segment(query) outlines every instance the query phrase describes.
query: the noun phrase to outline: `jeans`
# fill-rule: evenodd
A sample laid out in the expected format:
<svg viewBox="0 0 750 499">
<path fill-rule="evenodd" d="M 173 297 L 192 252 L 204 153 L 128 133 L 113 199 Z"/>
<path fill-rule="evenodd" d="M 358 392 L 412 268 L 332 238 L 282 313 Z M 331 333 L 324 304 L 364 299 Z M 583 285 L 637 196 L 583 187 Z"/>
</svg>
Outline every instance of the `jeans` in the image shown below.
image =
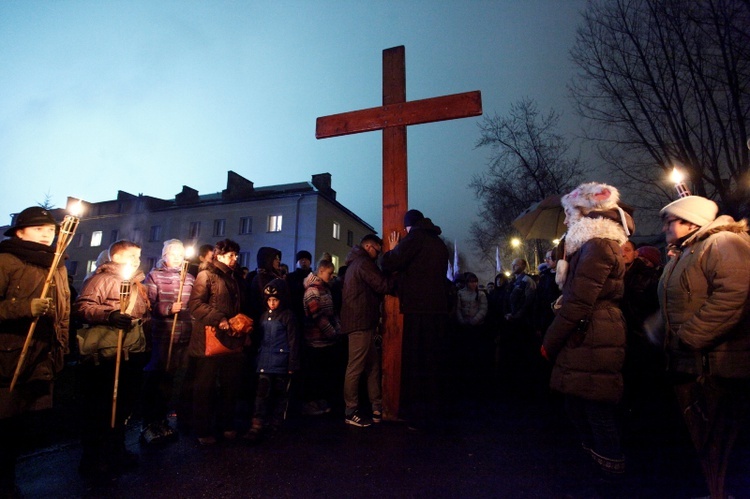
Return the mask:
<svg viewBox="0 0 750 499">
<path fill-rule="evenodd" d="M 578 432 L 583 445 L 605 459 L 616 461 L 624 458 L 622 453 L 619 428 L 616 417 L 616 405 L 611 403 L 589 400 L 567 394 L 565 401 L 565 407 L 568 415 Z"/>
<path fill-rule="evenodd" d="M 348 346 L 349 354 L 347 367 L 344 380 L 344 397 L 346 414 L 351 415 L 358 407 L 359 383 L 361 375 L 365 373 L 367 381 L 367 388 L 372 410 L 382 411 L 381 374 L 381 363 L 380 354 L 375 344 L 375 328 L 371 329 L 353 332 L 348 335 Z"/>
</svg>

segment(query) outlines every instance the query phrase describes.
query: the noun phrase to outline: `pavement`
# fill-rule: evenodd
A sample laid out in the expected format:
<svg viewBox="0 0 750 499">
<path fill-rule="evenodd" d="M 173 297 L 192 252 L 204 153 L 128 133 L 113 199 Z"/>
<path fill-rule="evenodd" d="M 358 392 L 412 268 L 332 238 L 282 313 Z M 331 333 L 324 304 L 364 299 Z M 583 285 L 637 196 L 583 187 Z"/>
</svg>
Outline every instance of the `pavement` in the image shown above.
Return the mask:
<svg viewBox="0 0 750 499">
<path fill-rule="evenodd" d="M 104 497 L 109 498 L 330 498 L 645 498 L 685 498 L 707 496 L 700 469 L 685 434 L 677 430 L 673 439 L 634 430 L 625 443 L 629 472 L 616 483 L 599 479 L 592 471 L 589 457 L 584 454 L 565 416 L 559 398 L 552 396 L 529 398 L 491 389 L 482 397 L 457 401 L 442 431 L 427 433 L 410 431 L 404 423 L 386 422 L 363 429 L 344 424 L 343 414 L 333 413 L 321 416 L 292 416 L 279 433 L 252 446 L 239 441 L 220 441 L 211 447 L 200 446 L 194 436 L 182 435 L 176 442 L 156 447 L 141 446 L 138 441 L 140 423 L 134 419 L 127 433 L 127 447 L 139 455 L 139 467 L 109 482 L 95 484 L 81 478 L 77 471 L 81 448 L 77 438 L 74 383 L 70 373 L 58 383 L 58 407 L 51 412 L 38 415 L 17 471 L 18 485 L 26 498 Z M 745 434 L 736 447 L 727 480 L 729 492 L 737 499 L 750 498 L 750 438 Z"/>
</svg>

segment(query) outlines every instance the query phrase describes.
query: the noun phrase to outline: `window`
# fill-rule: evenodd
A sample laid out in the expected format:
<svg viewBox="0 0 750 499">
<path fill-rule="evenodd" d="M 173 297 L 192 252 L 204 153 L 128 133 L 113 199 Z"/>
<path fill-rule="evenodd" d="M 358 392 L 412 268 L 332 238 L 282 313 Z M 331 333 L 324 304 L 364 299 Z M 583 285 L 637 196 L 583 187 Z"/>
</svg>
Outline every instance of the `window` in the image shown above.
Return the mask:
<svg viewBox="0 0 750 499">
<path fill-rule="evenodd" d="M 245 267 L 249 268 L 249 269 L 253 267 L 252 261 L 252 257 L 253 255 L 249 252 L 241 252 L 238 256 L 238 265 L 241 267 Z"/>
<path fill-rule="evenodd" d="M 347 232 L 347 245 L 351 247 L 354 245 L 354 235 L 353 231 L 349 230 Z"/>
<path fill-rule="evenodd" d="M 252 233 L 252 224 L 253 220 L 252 217 L 242 217 L 240 219 L 239 234 L 243 235 Z"/>
<path fill-rule="evenodd" d="M 84 240 L 83 233 L 79 232 L 80 233 L 75 234 L 74 238 L 72 242 L 72 246 L 75 247 L 81 248 L 84 244 Z"/>
<path fill-rule="evenodd" d="M 132 232 L 132 237 L 131 241 L 136 244 L 140 245 L 142 242 L 142 237 L 141 230 L 138 228 L 134 228 Z"/>
<path fill-rule="evenodd" d="M 282 215 L 270 215 L 268 219 L 268 232 L 280 232 L 282 229 Z"/>
<path fill-rule="evenodd" d="M 67 269 L 68 275 L 72 276 L 76 276 L 75 275 L 77 271 L 78 262 L 76 261 L 71 261 L 69 260 L 65 262 L 65 264 Z"/>
<path fill-rule="evenodd" d="M 225 236 L 225 230 L 226 220 L 224 219 L 216 219 L 214 220 L 213 231 L 213 235 L 216 236 L 221 237 Z"/>
<path fill-rule="evenodd" d="M 332 237 L 337 240 L 341 239 L 340 238 L 340 224 L 337 222 L 333 222 L 333 226 Z"/>
<path fill-rule="evenodd" d="M 152 269 L 155 268 L 157 261 L 157 259 L 153 257 L 149 257 L 148 259 L 147 257 L 147 267 L 148 269 Z"/>
<path fill-rule="evenodd" d="M 89 260 L 87 263 L 87 274 L 91 274 L 97 269 L 96 260 Z"/>
<path fill-rule="evenodd" d="M 102 239 L 102 231 L 93 231 L 91 237 L 91 241 L 90 246 L 92 247 L 96 247 L 101 245 Z"/>
<path fill-rule="evenodd" d="M 189 232 L 188 239 L 196 240 L 199 238 L 200 234 L 200 222 L 198 221 L 196 222 L 191 222 L 189 228 Z"/>
<path fill-rule="evenodd" d="M 338 271 L 339 267 L 339 257 L 336 255 L 331 254 L 331 262 L 333 263 L 335 271 Z"/>
<path fill-rule="evenodd" d="M 119 240 L 119 230 L 117 229 L 113 229 L 110 234 L 110 244 L 115 242 Z"/>
<path fill-rule="evenodd" d="M 155 226 L 151 226 L 149 234 L 149 241 L 152 242 L 157 241 L 161 241 L 161 226 L 157 225 Z"/>
</svg>

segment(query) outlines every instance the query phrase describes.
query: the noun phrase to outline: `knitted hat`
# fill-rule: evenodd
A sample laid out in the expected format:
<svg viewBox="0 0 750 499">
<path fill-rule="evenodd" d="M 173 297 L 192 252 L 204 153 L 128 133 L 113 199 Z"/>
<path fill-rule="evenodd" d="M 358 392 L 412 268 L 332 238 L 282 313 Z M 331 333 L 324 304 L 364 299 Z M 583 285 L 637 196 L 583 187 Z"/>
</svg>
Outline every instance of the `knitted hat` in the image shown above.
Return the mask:
<svg viewBox="0 0 750 499">
<path fill-rule="evenodd" d="M 708 224 L 715 220 L 718 212 L 718 207 L 715 202 L 703 197 L 694 195 L 691 195 L 672 202 L 660 210 L 660 215 L 663 217 L 668 214 L 699 226 L 703 226 Z"/>
<path fill-rule="evenodd" d="M 54 225 L 57 229 L 58 225 L 52 216 L 49 211 L 41 207 L 36 206 L 25 209 L 14 217 L 14 225 L 5 231 L 4 235 L 10 237 L 14 237 L 17 230 L 22 228 L 46 225 Z"/>
<path fill-rule="evenodd" d="M 271 297 L 274 297 L 280 299 L 281 297 L 281 292 L 280 287 L 282 284 L 280 279 L 273 279 L 270 283 L 265 286 L 263 290 L 264 298 L 266 300 Z"/>
<path fill-rule="evenodd" d="M 662 265 L 662 258 L 661 253 L 658 248 L 651 246 L 644 246 L 637 249 L 637 253 L 638 257 L 642 258 L 650 262 L 654 267 L 658 267 Z"/>
<path fill-rule="evenodd" d="M 407 211 L 404 217 L 404 227 L 411 227 L 417 222 L 424 219 L 424 215 L 420 211 L 415 209 L 410 209 L 412 210 Z"/>
<path fill-rule="evenodd" d="M 306 259 L 312 262 L 312 257 L 311 253 L 305 250 L 300 250 L 302 251 L 297 252 L 295 258 L 295 262 L 299 261 L 301 259 Z"/>
<path fill-rule="evenodd" d="M 580 185 L 575 189 L 562 197 L 561 202 L 563 207 L 569 210 L 574 208 L 585 214 L 593 210 L 601 211 L 618 208 L 619 192 L 616 188 L 606 184 L 593 182 L 589 182 Z"/>
</svg>

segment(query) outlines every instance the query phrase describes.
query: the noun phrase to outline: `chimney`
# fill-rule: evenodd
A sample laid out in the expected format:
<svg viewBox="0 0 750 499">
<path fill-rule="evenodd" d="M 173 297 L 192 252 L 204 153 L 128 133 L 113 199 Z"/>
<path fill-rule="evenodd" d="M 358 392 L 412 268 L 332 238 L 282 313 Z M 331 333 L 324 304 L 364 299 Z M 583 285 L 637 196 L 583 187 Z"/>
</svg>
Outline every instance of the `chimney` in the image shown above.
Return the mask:
<svg viewBox="0 0 750 499">
<path fill-rule="evenodd" d="M 322 194 L 334 200 L 336 199 L 336 191 L 331 188 L 331 173 L 322 173 L 320 174 L 314 174 L 312 177 L 312 183 L 315 188 Z"/>
<path fill-rule="evenodd" d="M 254 192 L 254 183 L 246 179 L 233 171 L 230 170 L 228 173 L 227 188 L 222 191 L 222 200 L 233 200 L 251 197 Z"/>
</svg>

